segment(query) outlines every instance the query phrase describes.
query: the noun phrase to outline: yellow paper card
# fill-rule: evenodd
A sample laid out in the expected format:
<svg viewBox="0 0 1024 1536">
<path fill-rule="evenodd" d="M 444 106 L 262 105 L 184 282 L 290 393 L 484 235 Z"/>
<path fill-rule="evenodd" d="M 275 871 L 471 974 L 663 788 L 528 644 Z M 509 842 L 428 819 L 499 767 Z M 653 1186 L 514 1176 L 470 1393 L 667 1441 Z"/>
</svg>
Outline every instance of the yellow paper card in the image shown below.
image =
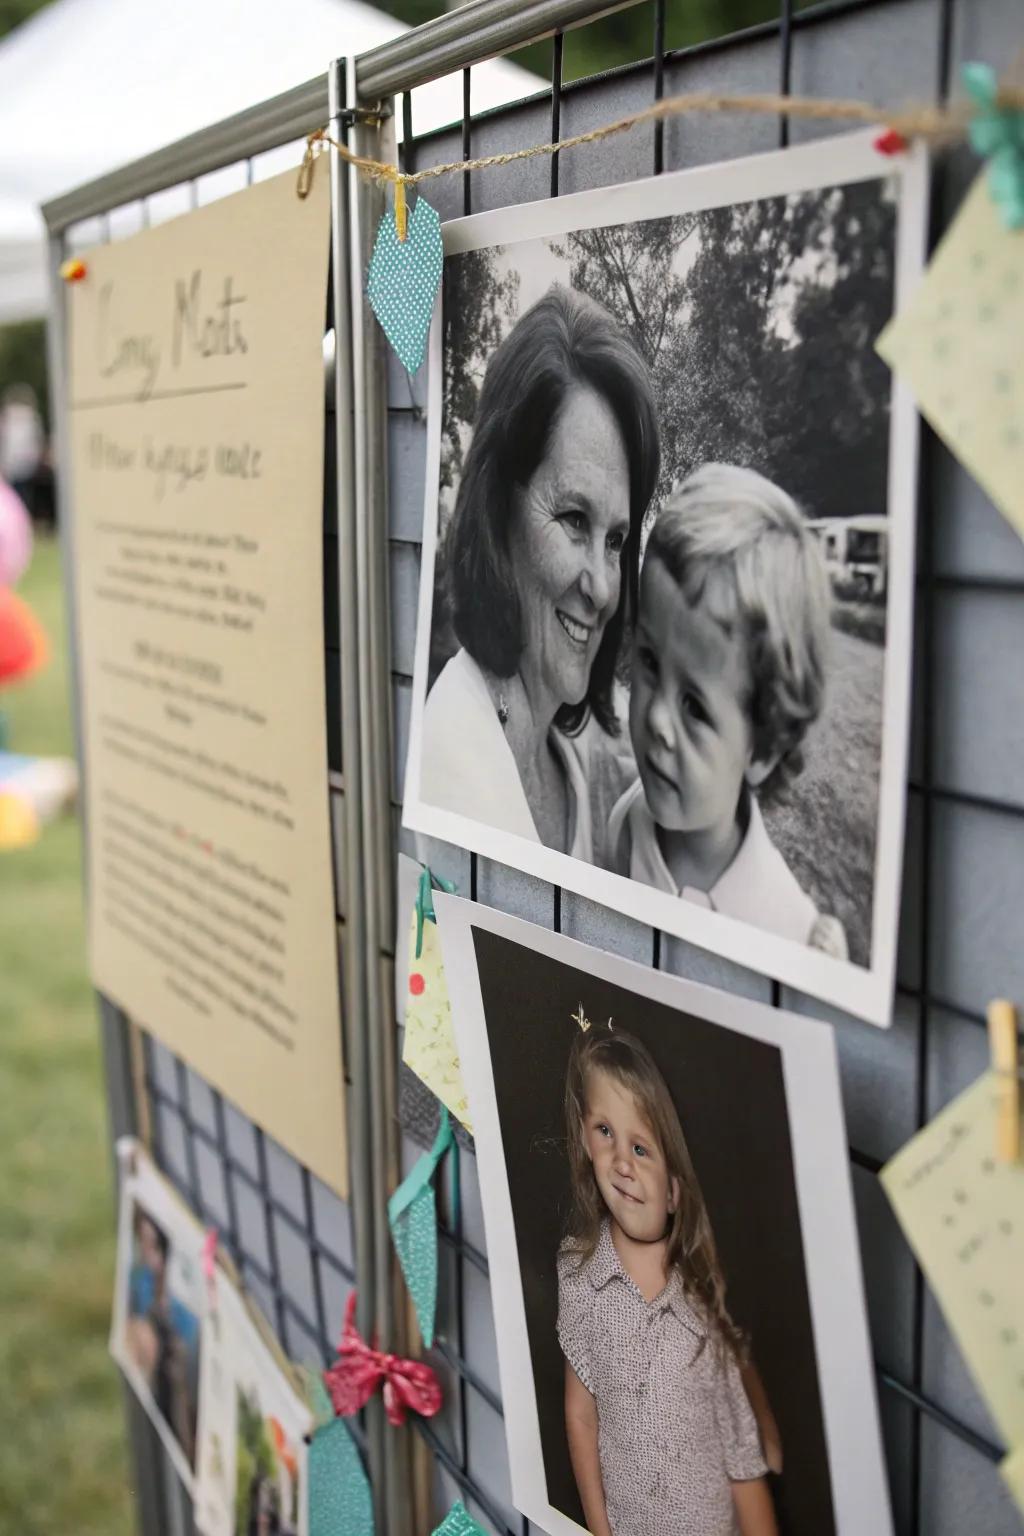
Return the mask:
<svg viewBox="0 0 1024 1536">
<path fill-rule="evenodd" d="M 1024 1164 L 998 1163 L 995 1156 L 998 1081 L 989 1071 L 951 1103 L 886 1165 L 881 1174 L 882 1183 L 950 1328 L 1008 1446 L 1024 1445 Z"/>
<path fill-rule="evenodd" d="M 1024 1515 L 1024 1446 L 1006 1456 L 1000 1465 L 1000 1473 L 1010 1493 L 1022 1515 Z"/>
<path fill-rule="evenodd" d="M 976 180 L 953 224 L 939 245 L 914 296 L 884 330 L 877 343 L 878 352 L 913 391 L 920 411 L 1023 537 L 1024 528 L 1024 232 L 1004 229 L 982 172 Z"/>
<path fill-rule="evenodd" d="M 417 916 L 414 908 L 410 926 L 408 954 L 408 994 L 406 1004 L 403 1061 L 472 1134 L 472 1128 L 456 1045 L 437 925 L 428 919 L 423 921 L 421 954 L 416 956 Z"/>
</svg>

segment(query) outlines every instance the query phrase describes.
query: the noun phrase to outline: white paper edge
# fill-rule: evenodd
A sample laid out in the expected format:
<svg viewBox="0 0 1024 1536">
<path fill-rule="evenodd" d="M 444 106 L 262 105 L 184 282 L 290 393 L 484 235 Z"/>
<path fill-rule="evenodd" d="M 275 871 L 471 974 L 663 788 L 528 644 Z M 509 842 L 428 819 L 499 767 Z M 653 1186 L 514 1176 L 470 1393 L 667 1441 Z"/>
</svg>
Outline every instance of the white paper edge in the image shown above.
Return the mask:
<svg viewBox="0 0 1024 1536">
<path fill-rule="evenodd" d="M 780 1048 L 781 1054 L 837 1536 L 892 1536 L 893 1530 L 881 1438 L 833 1029 L 827 1024 L 688 981 L 603 952 L 495 910 L 438 892 L 434 899 L 460 1060 L 473 1118 L 514 1506 L 552 1536 L 579 1536 L 584 1529 L 548 1502 L 515 1230 L 471 926 L 475 926 L 653 1000 Z"/>
<path fill-rule="evenodd" d="M 403 825 L 546 880 L 733 961 L 885 1028 L 892 1022 L 901 884 L 911 678 L 919 421 L 910 392 L 898 378 L 893 381 L 889 451 L 890 562 L 887 631 L 871 962 L 867 968 L 844 962 L 516 836 L 425 803 L 420 796 L 420 758 L 429 651 L 437 529 L 441 425 L 442 362 L 441 297 L 438 293 L 429 343 L 428 442 L 422 552 L 409 742 L 404 787 Z M 667 175 L 470 216 L 442 225 L 445 255 L 565 233 L 569 230 L 714 207 L 828 185 L 889 177 L 902 180 L 897 221 L 894 313 L 898 313 L 923 270 L 927 228 L 927 155 L 919 145 L 900 157 L 884 158 L 872 147 L 876 132 L 869 130 Z"/>
<path fill-rule="evenodd" d="M 286 1421 L 285 1427 L 295 1446 L 299 1465 L 300 1487 L 298 1536 L 307 1536 L 309 1523 L 308 1445 L 305 1438 L 313 1429 L 313 1414 L 281 1369 L 280 1364 L 269 1349 L 252 1319 L 243 1298 L 219 1268 L 216 1275 L 217 1305 L 226 1321 L 225 1338 L 234 1342 L 241 1354 L 252 1362 L 252 1372 L 259 1380 L 261 1408 Z M 197 1465 L 201 1468 L 203 1438 L 208 1429 L 208 1409 L 200 1398 L 197 1437 Z M 195 1503 L 197 1529 L 201 1531 L 201 1475 L 197 1474 Z M 232 1403 L 235 1441 L 232 1446 L 232 1468 L 236 1468 L 237 1434 L 237 1410 Z M 237 1392 L 239 1374 L 237 1364 L 228 1351 L 233 1385 Z"/>
</svg>

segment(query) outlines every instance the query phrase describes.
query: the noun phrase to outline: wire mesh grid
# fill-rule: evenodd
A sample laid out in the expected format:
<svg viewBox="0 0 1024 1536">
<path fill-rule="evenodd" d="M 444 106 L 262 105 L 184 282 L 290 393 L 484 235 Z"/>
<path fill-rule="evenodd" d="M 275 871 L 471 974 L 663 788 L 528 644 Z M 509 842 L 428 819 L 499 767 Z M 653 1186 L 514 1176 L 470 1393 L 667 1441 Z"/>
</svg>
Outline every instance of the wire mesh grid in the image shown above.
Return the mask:
<svg viewBox="0 0 1024 1536">
<path fill-rule="evenodd" d="M 961 1371 L 918 1268 L 891 1230 L 876 1176 L 889 1155 L 985 1063 L 983 991 L 963 985 L 955 965 L 936 964 L 935 926 L 948 927 L 953 828 L 965 818 L 992 818 L 988 839 L 1020 837 L 1024 808 L 1016 795 L 993 793 L 953 765 L 949 738 L 964 701 L 943 695 L 943 680 L 958 664 L 955 648 L 985 600 L 1003 605 L 994 628 L 1021 624 L 1007 606 L 1024 591 L 1016 549 L 1003 568 L 971 569 L 949 528 L 951 516 L 976 516 L 978 502 L 939 443 L 925 430 L 920 488 L 914 743 L 909 779 L 903 928 L 896 1004 L 903 1100 L 879 1151 L 851 1143 L 850 1154 L 865 1258 L 879 1383 L 897 1527 L 914 1535 L 940 1529 L 941 1466 L 956 1461 L 956 1477 L 970 1484 L 969 1504 L 1009 1532 L 1017 1523 L 992 1465 L 1004 1454 Z M 875 92 L 880 99 L 902 99 L 872 82 L 871 67 L 881 46 L 880 13 L 900 11 L 899 0 L 834 0 L 800 10 L 783 0 L 777 18 L 743 35 L 673 52 L 665 51 L 667 0 L 656 0 L 652 8 L 652 59 L 641 69 L 657 100 L 673 89 L 705 88 L 688 73 L 719 50 L 759 52 L 756 89 L 772 89 L 764 73 L 763 48 L 774 51 L 777 90 L 792 90 L 795 42 L 814 31 L 820 47 L 851 50 L 827 79 L 837 95 Z M 453 1308 L 438 1346 L 457 1378 L 459 1434 L 447 1445 L 431 1426 L 417 1425 L 449 1482 L 479 1515 L 508 1536 L 523 1536 L 530 1526 L 496 1491 L 505 1485 L 505 1469 L 488 1467 L 466 1432 L 475 1400 L 500 1413 L 496 1390 L 466 1358 L 465 1277 L 488 1275 L 482 1240 L 467 1240 L 459 1209 L 449 1204 L 441 1239 L 456 1263 Z M 998 49 L 1006 19 L 989 6 L 990 31 L 953 0 L 901 6 L 919 40 L 917 79 L 921 97 L 944 101 L 954 85 L 954 62 Z M 456 879 L 462 893 L 562 930 L 564 902 L 578 899 L 439 844 L 401 839 L 412 854 L 431 846 L 439 872 Z M 405 169 L 513 146 L 478 140 L 470 107 L 470 70 L 465 70 L 461 140 L 415 141 L 412 97 L 402 97 Z M 876 1053 L 882 1073 L 888 1051 L 854 1022 L 771 983 L 765 1000 L 835 1018 L 845 1069 L 857 1070 Z M 418 533 L 392 508 L 392 620 L 418 582 Z M 423 400 L 395 373 L 391 376 L 392 463 L 409 479 L 411 421 L 422 426 Z M 400 787 L 412 678 L 400 626 L 392 672 L 398 741 L 395 770 Z M 931 246 L 941 234 L 964 184 L 962 166 L 951 177 L 941 166 L 934 171 Z M 881 1308 L 901 1301 L 885 1284 L 889 1268 L 899 1270 L 910 1334 L 895 1350 L 877 1318 Z M 553 143 L 561 138 L 568 87 L 563 84 L 563 36 L 553 37 L 549 132 Z M 405 1081 L 406 1127 L 413 1141 L 423 1142 L 432 1130 L 429 1110 L 412 1082 Z M 473 213 L 475 174 L 467 174 L 442 211 L 443 218 Z M 650 170 L 657 176 L 667 167 L 665 123 L 652 129 Z M 649 933 L 647 954 L 626 951 L 659 969 L 663 964 L 663 935 Z M 454 1152 L 463 1186 L 473 1175 L 473 1150 L 461 1145 Z M 547 196 L 559 195 L 561 166 L 558 153 L 551 157 Z M 523 200 L 489 186 L 486 208 Z M 949 636 L 950 611 L 959 601 L 971 609 L 956 618 L 957 640 Z M 954 1530 L 965 1504 L 960 1498 L 941 1528 Z M 616 950 L 623 944 L 613 924 L 599 924 Z M 870 1280 L 883 1242 L 881 1289 Z M 779 120 L 776 144 L 789 143 L 789 122 Z M 965 1479 L 957 1445 L 974 1458 Z M 1004 931 L 1006 953 L 1015 951 L 1012 926 Z M 631 111 L 644 104 L 637 91 L 622 108 Z M 545 196 L 534 177 L 528 196 Z M 540 110 L 529 123 L 540 138 Z M 616 114 L 594 109 L 596 122 Z M 671 169 L 688 163 L 676 152 Z M 636 84 L 637 70 L 620 74 Z"/>
<path fill-rule="evenodd" d="M 991 958 L 1016 954 L 1010 912 L 1019 911 L 1024 825 L 1024 786 L 1011 772 L 988 771 L 981 757 L 1005 745 L 1014 697 L 1012 685 L 983 665 L 1019 632 L 1024 565 L 978 494 L 926 434 L 922 463 L 914 747 L 910 775 L 904 909 L 896 1024 L 887 1037 L 836 1016 L 881 1400 L 898 1528 L 912 1536 L 962 1529 L 964 1511 L 993 1533 L 1016 1528 L 992 1465 L 1002 1455 L 922 1282 L 885 1212 L 875 1176 L 888 1154 L 986 1063 L 982 1005 L 990 974 L 1008 991 L 1021 977 L 1019 961 L 998 973 Z M 355 1273 L 350 1217 L 341 1203 L 164 1048 L 147 1039 L 144 1074 L 157 1161 L 204 1221 L 214 1222 L 248 1285 L 296 1359 L 329 1360 Z M 961 0 L 830 0 L 800 11 L 784 0 L 778 17 L 742 35 L 675 52 L 665 50 L 667 0 L 654 0 L 651 61 L 591 87 L 563 86 L 563 37 L 553 38 L 550 100 L 507 114 L 473 117 L 471 69 L 463 71 L 463 118 L 458 135 L 414 136 L 414 93 L 402 96 L 405 168 L 490 149 L 510 117 L 530 123 L 530 138 L 562 136 L 571 109 L 603 119 L 623 91 L 633 108 L 726 59 L 743 71 L 748 59 L 761 88 L 829 89 L 814 78 L 824 56 L 845 61 L 826 80 L 847 76 L 848 93 L 862 93 L 882 55 L 886 21 L 895 19 L 898 37 L 919 39 L 912 67 L 890 60 L 890 76 L 871 85 L 884 100 L 907 94 L 890 83 L 912 75 L 921 95 L 940 97 L 949 92 L 957 59 L 1001 56 L 1012 26 L 1012 4 L 991 0 L 971 13 Z M 416 1427 L 433 1460 L 438 1513 L 457 1495 L 486 1526 L 507 1536 L 525 1536 L 531 1526 L 512 1509 L 504 1449 L 485 1248 L 472 1149 L 460 1141 L 443 1177 L 438 1339 L 433 1356 L 447 1391 L 440 1419 Z M 423 495 L 424 405 L 421 382 L 412 380 L 389 362 L 389 444 L 395 779 L 400 786 L 411 675 L 408 629 L 415 616 Z M 569 895 L 437 844 L 436 868 L 456 878 L 462 892 L 615 949 L 631 950 L 639 938 Z M 697 133 L 660 123 L 649 130 L 647 166 L 605 155 L 606 180 L 679 167 L 702 148 Z M 332 771 L 341 773 L 341 748 L 331 591 L 327 593 L 328 712 Z M 443 215 L 472 212 L 483 181 L 489 201 L 517 201 L 514 177 L 502 192 L 482 174 L 462 176 Z M 422 1100 L 403 1083 L 406 1163 L 430 1133 Z M 933 237 L 939 233 L 964 183 L 959 171 L 937 176 Z M 557 154 L 528 182 L 529 196 L 556 196 L 570 185 Z M 647 931 L 639 957 L 658 968 L 669 965 L 661 934 Z M 771 984 L 765 1000 L 833 1016 Z M 186 1529 L 180 1504 L 157 1514 L 154 1529 Z M 813 60 L 793 85 L 801 39 L 814 36 Z M 982 677 L 995 700 L 986 716 L 977 686 Z M 952 936 L 960 883 L 964 934 Z M 994 943 L 978 942 L 985 922 L 998 930 Z M 726 134 L 727 154 L 753 147 Z M 883 1101 L 875 1114 L 864 1102 L 876 1091 Z M 784 120 L 770 143 L 788 142 Z M 982 746 L 957 747 L 976 735 Z"/>
</svg>

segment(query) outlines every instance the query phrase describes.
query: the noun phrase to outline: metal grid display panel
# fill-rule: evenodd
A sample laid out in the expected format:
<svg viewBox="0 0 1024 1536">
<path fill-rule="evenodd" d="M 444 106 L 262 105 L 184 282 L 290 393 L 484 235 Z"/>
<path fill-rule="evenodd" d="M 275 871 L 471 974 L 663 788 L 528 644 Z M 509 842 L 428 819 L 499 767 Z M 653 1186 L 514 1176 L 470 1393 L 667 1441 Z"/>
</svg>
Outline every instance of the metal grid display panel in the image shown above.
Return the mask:
<svg viewBox="0 0 1024 1536">
<path fill-rule="evenodd" d="M 349 1293 L 357 1279 L 351 1208 L 160 1042 L 142 1033 L 141 1077 L 132 1063 L 131 1020 L 106 1000 L 100 997 L 111 1128 L 115 1135 L 149 1126 L 152 1156 L 202 1223 L 216 1227 L 219 1240 L 235 1264 L 245 1286 L 272 1324 L 292 1360 L 316 1366 L 333 1358 Z M 341 954 L 346 898 L 339 643 L 340 627 L 333 406 L 327 366 L 324 499 L 324 630 L 330 811 L 334 869 L 335 913 Z M 299 163 L 302 146 L 286 145 L 254 160 L 232 164 L 71 227 L 64 240 L 68 252 L 127 236 Z M 156 1435 L 135 1400 L 126 1392 L 141 1529 L 149 1536 L 187 1536 L 193 1529 L 190 1501 Z M 362 1419 L 352 1423 L 356 1439 L 364 1443 Z M 147 1103 L 137 1102 L 140 1087 Z"/>
<path fill-rule="evenodd" d="M 897 999 L 893 1027 L 885 1033 L 580 898 L 457 848 L 397 831 L 408 733 L 425 472 L 425 369 L 412 381 L 391 358 L 389 368 L 390 571 L 396 840 L 475 899 L 662 969 L 830 1020 L 836 1027 L 867 1294 L 896 1527 L 908 1536 L 952 1536 L 968 1528 L 1009 1536 L 1020 1523 L 996 1470 L 997 1436 L 888 1208 L 876 1172 L 906 1139 L 988 1064 L 983 1010 L 989 995 L 1024 992 L 1019 917 L 1024 889 L 1024 770 L 1017 736 L 1024 691 L 1020 669 L 1011 666 L 1024 638 L 1024 549 L 978 487 L 926 430 L 922 450 L 914 715 Z M 778 22 L 676 54 L 661 53 L 666 9 L 653 6 L 654 62 L 571 88 L 560 83 L 561 39 L 555 39 L 551 97 L 474 120 L 471 72 L 465 70 L 463 131 L 415 140 L 415 92 L 403 98 L 407 170 L 569 135 L 645 106 L 654 95 L 699 90 L 871 97 L 880 102 L 935 99 L 954 90 L 961 62 L 973 58 L 999 65 L 1021 43 L 1017 0 L 832 0 L 795 14 L 784 2 Z M 420 1428 L 434 1455 L 437 1509 L 460 1495 L 487 1528 L 523 1536 L 530 1526 L 511 1506 L 484 1241 L 473 1151 L 461 1144 L 448 1175 L 443 1214 L 437 1353 L 447 1397 L 441 1417 Z M 568 154 L 431 182 L 428 195 L 443 219 L 768 149 L 788 141 L 785 127 L 768 118 L 714 117 L 674 121 Z M 432 1102 L 403 1068 L 401 1096 L 406 1167 L 432 1132 Z M 958 153 L 935 172 L 933 237 L 947 225 L 973 170 L 968 156 Z M 795 122 L 791 142 L 831 131 Z"/>
</svg>

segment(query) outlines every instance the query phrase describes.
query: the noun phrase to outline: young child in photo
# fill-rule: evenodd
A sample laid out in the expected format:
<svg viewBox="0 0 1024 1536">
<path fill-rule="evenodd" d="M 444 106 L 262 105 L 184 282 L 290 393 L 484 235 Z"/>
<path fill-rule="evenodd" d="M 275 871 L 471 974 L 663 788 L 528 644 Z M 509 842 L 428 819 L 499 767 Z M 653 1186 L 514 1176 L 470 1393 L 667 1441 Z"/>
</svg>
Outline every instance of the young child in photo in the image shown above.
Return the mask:
<svg viewBox="0 0 1024 1536">
<path fill-rule="evenodd" d="M 564 1096 L 572 1197 L 569 1229 L 558 1255 L 558 1337 L 565 1360 L 565 1422 L 572 1466 L 590 1536 L 779 1536 L 766 1471 L 781 1469 L 781 1445 L 763 1389 L 726 1308 L 724 1283 L 708 1216 L 674 1103 L 652 1057 L 642 1042 L 609 1026 L 582 1029 L 571 1050 Z"/>
<path fill-rule="evenodd" d="M 644 560 L 632 656 L 629 726 L 639 777 L 614 806 L 609 823 L 610 863 L 621 873 L 802 944 L 847 959 L 846 935 L 836 917 L 820 914 L 767 834 L 758 803 L 801 772 L 803 739 L 823 707 L 831 598 L 823 557 L 795 502 L 783 491 L 753 470 L 709 463 L 692 474 L 665 502 L 650 534 Z"/>
</svg>

